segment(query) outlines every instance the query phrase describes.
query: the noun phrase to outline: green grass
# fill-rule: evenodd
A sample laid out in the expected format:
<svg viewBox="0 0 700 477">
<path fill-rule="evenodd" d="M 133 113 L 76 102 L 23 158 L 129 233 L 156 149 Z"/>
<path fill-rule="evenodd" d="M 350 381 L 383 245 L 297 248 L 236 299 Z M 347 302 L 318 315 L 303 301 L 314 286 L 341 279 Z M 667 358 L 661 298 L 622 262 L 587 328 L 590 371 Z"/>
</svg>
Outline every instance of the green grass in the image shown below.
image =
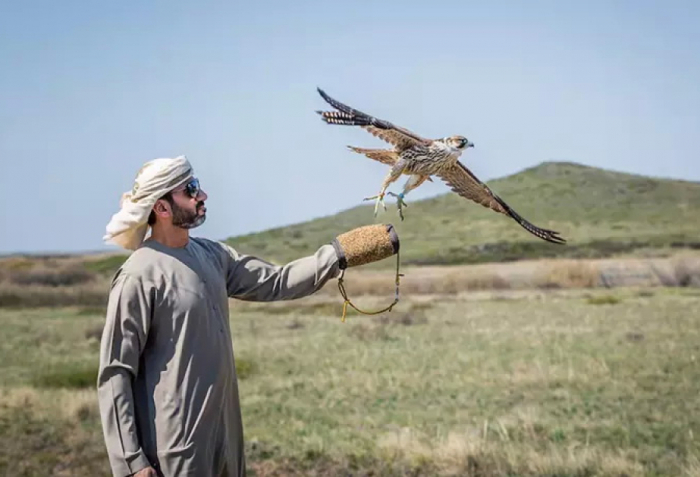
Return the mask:
<svg viewBox="0 0 700 477">
<path fill-rule="evenodd" d="M 362 205 L 331 216 L 289 226 L 227 239 L 229 243 L 241 252 L 257 254 L 280 263 L 311 253 L 344 231 L 369 223 L 390 222 L 396 226 L 402 243 L 401 254 L 405 264 L 442 264 L 475 263 L 545 257 L 592 258 L 638 253 L 642 251 L 700 247 L 700 187 L 699 183 L 658 179 L 610 171 L 569 163 L 544 163 L 514 175 L 488 182 L 491 188 L 525 218 L 539 226 L 559 231 L 570 243 L 564 247 L 552 245 L 533 237 L 512 220 L 468 201 L 451 192 L 431 199 L 411 202 L 404 222 L 400 221 L 393 211 L 372 217 L 371 206 Z M 384 260 L 380 266 L 393 267 L 393 260 Z"/>
<path fill-rule="evenodd" d="M 128 258 L 128 254 L 116 254 L 97 259 L 86 260 L 84 263 L 86 269 L 95 273 L 106 275 L 113 275 L 116 271 L 124 262 Z"/>
<path fill-rule="evenodd" d="M 351 475 L 537 475 L 576 476 L 695 475 L 700 468 L 700 399 L 700 314 L 700 293 L 692 289 L 655 289 L 653 294 L 638 290 L 542 292 L 509 296 L 500 291 L 497 300 L 468 298 L 432 302 L 410 311 L 411 302 L 403 301 L 391 315 L 367 317 L 351 313 L 346 323 L 340 323 L 336 308 L 325 315 L 315 302 L 296 301 L 287 314 L 233 304 L 231 322 L 238 368 L 242 375 L 240 391 L 251 474 L 266 475 L 337 475 L 349 470 Z M 87 374 L 97 363 L 98 344 L 93 332 L 103 318 L 77 309 L 0 310 L 4 338 L 0 342 L 0 475 L 47 475 L 59 468 L 69 474 L 109 475 L 93 390 L 37 386 L 37 376 L 63 369 L 59 382 L 73 381 L 65 376 Z"/>
<path fill-rule="evenodd" d="M 39 371 L 31 383 L 35 386 L 42 388 L 94 388 L 97 381 L 98 367 L 96 363 L 84 363 L 80 364 L 70 363 L 63 363 L 58 366 L 54 365 Z"/>
<path fill-rule="evenodd" d="M 621 299 L 619 297 L 612 295 L 598 295 L 600 296 L 595 296 L 588 298 L 587 303 L 594 305 L 614 305 L 620 303 Z"/>
</svg>

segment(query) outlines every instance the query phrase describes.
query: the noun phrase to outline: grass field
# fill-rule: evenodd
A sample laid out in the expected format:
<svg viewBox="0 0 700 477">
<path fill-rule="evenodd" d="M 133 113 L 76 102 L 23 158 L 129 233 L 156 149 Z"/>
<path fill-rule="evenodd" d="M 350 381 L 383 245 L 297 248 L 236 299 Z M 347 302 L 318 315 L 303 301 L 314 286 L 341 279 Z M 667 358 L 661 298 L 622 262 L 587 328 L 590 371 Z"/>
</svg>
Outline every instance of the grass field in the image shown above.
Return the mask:
<svg viewBox="0 0 700 477">
<path fill-rule="evenodd" d="M 515 222 L 449 194 L 411 204 L 404 224 L 385 214 L 375 220 L 396 223 L 402 243 L 402 301 L 392 313 L 372 318 L 351 313 L 346 323 L 340 323 L 340 299 L 334 282 L 314 297 L 289 303 L 259 304 L 232 302 L 232 326 L 239 374 L 250 475 L 330 475 L 605 476 L 700 476 L 700 368 L 700 261 L 699 246 L 700 183 L 655 179 L 564 163 L 547 163 L 488 184 L 524 216 L 541 226 L 561 231 L 571 242 L 563 248 L 532 239 Z M 127 255 L 1 257 L 0 273 L 0 476 L 109 475 L 95 399 L 97 353 L 110 278 Z M 361 206 L 332 216 L 228 240 L 237 250 L 281 263 L 309 254 L 341 232 L 372 222 L 370 207 Z M 393 258 L 348 272 L 348 291 L 361 308 L 387 305 L 393 294 Z"/>
<path fill-rule="evenodd" d="M 700 312 L 700 290 L 692 288 L 652 289 L 501 291 L 461 296 L 425 297 L 419 301 L 405 300 L 391 313 L 373 318 L 351 314 L 345 324 L 339 322 L 339 302 L 295 301 L 284 309 L 232 303 L 232 322 L 251 475 L 389 475 L 688 476 L 700 474 Z M 93 386 L 102 318 L 98 308 L 0 309 L 0 383 L 0 475 L 108 475 Z"/>
</svg>

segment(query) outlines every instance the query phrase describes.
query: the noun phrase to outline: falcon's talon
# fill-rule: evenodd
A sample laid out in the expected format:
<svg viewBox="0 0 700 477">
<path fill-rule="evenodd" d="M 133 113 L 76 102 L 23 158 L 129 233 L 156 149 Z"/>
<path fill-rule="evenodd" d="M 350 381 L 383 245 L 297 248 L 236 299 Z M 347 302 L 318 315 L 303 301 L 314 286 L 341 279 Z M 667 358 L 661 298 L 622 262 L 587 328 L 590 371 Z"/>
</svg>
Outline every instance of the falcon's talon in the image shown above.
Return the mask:
<svg viewBox="0 0 700 477">
<path fill-rule="evenodd" d="M 384 202 L 385 193 L 380 193 L 380 194 L 370 197 L 364 198 L 363 201 L 375 200 L 376 199 L 374 211 L 374 216 L 376 217 L 378 213 L 378 210 L 380 203 L 386 212 L 387 208 Z"/>
<path fill-rule="evenodd" d="M 404 201 L 405 194 L 403 192 L 399 194 L 396 194 L 392 192 L 388 192 L 386 193 L 397 198 L 397 204 L 398 212 L 402 221 L 404 220 L 403 209 L 404 207 L 408 208 L 408 204 Z"/>
</svg>

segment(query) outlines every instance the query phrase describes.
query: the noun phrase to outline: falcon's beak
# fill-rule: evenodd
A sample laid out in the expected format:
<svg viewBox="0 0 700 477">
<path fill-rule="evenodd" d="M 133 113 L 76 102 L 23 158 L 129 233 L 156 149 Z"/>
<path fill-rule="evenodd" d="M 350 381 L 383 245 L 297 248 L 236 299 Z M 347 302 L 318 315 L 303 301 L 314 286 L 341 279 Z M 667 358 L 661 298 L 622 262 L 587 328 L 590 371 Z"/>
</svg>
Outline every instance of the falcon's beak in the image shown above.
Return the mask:
<svg viewBox="0 0 700 477">
<path fill-rule="evenodd" d="M 468 148 L 471 147 L 473 148 L 474 147 L 474 143 L 468 143 L 466 147 Z"/>
</svg>

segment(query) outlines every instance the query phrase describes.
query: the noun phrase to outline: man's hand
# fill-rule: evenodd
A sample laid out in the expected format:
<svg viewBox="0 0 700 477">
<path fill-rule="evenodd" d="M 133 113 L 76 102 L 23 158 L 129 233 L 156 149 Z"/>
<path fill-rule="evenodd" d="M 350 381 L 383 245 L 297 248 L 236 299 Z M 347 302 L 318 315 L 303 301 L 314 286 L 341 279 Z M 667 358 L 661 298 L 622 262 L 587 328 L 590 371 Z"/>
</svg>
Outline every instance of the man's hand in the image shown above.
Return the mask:
<svg viewBox="0 0 700 477">
<path fill-rule="evenodd" d="M 157 474 L 154 468 L 149 466 L 141 470 L 134 474 L 133 473 L 133 477 L 157 477 Z"/>
</svg>

